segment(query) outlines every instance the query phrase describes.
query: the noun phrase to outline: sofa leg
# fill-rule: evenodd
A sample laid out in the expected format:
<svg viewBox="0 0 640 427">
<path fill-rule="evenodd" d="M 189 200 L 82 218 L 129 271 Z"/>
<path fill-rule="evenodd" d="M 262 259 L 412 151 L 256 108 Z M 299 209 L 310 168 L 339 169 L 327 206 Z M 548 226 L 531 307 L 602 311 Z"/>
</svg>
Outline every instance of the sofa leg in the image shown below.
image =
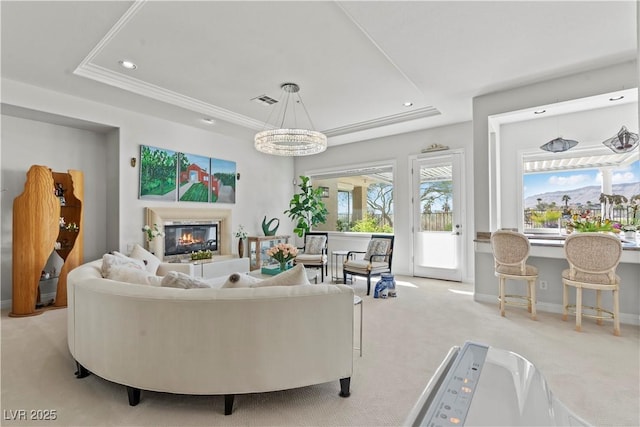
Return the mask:
<svg viewBox="0 0 640 427">
<path fill-rule="evenodd" d="M 135 406 L 139 404 L 140 400 L 140 389 L 128 386 L 126 386 L 128 397 L 130 407 L 131 406 Z"/>
<path fill-rule="evenodd" d="M 79 379 L 87 377 L 90 373 L 90 371 L 89 371 L 78 362 L 76 360 L 76 372 L 74 373 L 77 379 L 78 378 Z"/>
<path fill-rule="evenodd" d="M 231 415 L 233 410 L 234 396 L 236 395 L 232 394 L 226 394 L 224 397 L 224 415 Z"/>
<path fill-rule="evenodd" d="M 350 377 L 346 377 L 348 378 L 341 378 L 340 380 L 340 384 L 341 390 L 339 394 L 340 396 L 345 398 L 350 396 Z"/>
<path fill-rule="evenodd" d="M 366 294 L 367 296 L 371 294 L 370 293 L 371 281 L 369 275 L 367 278 L 367 294 Z"/>
</svg>

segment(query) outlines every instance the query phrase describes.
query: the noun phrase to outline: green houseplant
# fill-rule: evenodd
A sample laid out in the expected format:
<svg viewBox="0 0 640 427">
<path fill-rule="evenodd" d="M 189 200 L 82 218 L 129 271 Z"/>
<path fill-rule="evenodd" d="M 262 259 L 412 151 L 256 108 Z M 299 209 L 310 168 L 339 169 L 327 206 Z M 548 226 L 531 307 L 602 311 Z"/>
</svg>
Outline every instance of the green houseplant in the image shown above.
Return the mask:
<svg viewBox="0 0 640 427">
<path fill-rule="evenodd" d="M 325 223 L 326 221 L 328 212 L 322 198 L 322 189 L 314 189 L 309 183 L 310 178 L 305 176 L 300 176 L 301 181 L 298 185 L 300 192 L 294 195 L 291 200 L 288 209 L 283 212 L 296 222 L 294 232 L 301 238 L 316 225 Z"/>
</svg>

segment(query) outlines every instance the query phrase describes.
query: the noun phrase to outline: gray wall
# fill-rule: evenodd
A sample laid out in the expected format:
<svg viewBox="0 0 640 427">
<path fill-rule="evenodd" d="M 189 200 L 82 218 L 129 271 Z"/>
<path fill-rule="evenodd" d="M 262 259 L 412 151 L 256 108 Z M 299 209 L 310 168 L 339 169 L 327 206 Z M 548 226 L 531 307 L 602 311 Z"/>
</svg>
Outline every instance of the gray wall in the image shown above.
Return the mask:
<svg viewBox="0 0 640 427">
<path fill-rule="evenodd" d="M 85 230 L 84 253 L 85 259 L 95 259 L 103 254 L 107 247 L 107 230 L 105 226 L 107 214 L 107 187 L 105 177 L 107 173 L 107 163 L 101 160 L 106 158 L 108 139 L 107 135 L 79 129 L 2 115 L 2 162 L 1 166 L 3 189 L 1 205 L 2 215 L 1 237 L 2 243 L 2 301 L 11 296 L 12 224 L 12 215 L 13 199 L 23 192 L 27 171 L 31 165 L 44 165 L 57 172 L 65 172 L 69 169 L 82 170 L 84 177 L 84 212 Z M 55 264 L 60 271 L 61 260 L 57 256 L 58 262 Z"/>
<path fill-rule="evenodd" d="M 506 91 L 476 97 L 473 101 L 474 199 L 474 207 L 475 231 L 495 231 L 496 223 L 491 221 L 497 217 L 498 206 L 492 204 L 496 199 L 490 184 L 490 163 L 488 118 L 493 115 L 582 98 L 630 88 L 638 87 L 638 63 L 633 61 L 543 82 Z M 497 296 L 497 283 L 495 277 L 487 272 L 493 269 L 493 259 L 485 253 L 475 252 L 475 299 L 482 299 L 484 295 Z M 537 262 L 541 272 L 541 276 L 556 277 L 559 270 L 558 260 L 540 258 Z M 630 265 L 631 272 L 628 276 L 630 282 L 637 285 L 637 277 L 640 277 L 640 265 Z M 636 308 L 632 313 L 636 323 L 640 300 L 637 291 L 629 296 Z M 509 179 L 508 175 L 502 179 Z M 634 125 L 637 130 L 638 123 Z"/>
</svg>

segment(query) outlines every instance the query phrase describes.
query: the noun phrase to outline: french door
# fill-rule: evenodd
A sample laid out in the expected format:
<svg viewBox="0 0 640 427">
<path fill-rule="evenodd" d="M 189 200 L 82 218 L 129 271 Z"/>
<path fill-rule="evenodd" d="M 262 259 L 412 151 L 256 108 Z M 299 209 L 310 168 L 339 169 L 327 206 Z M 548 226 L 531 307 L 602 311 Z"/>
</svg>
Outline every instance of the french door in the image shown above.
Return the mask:
<svg viewBox="0 0 640 427">
<path fill-rule="evenodd" d="M 456 281 L 462 281 L 463 253 L 463 226 L 462 222 L 464 207 L 461 193 L 463 180 L 462 171 L 463 157 L 461 152 L 449 152 L 427 155 L 412 160 L 413 212 L 413 275 L 417 276 Z"/>
</svg>

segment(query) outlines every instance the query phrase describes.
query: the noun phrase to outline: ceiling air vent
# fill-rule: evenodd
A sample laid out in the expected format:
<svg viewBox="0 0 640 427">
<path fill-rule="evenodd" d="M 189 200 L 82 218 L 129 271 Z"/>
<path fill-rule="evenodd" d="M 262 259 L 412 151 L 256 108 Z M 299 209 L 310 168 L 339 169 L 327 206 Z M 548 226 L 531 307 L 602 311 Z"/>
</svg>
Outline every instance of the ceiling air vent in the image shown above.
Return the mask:
<svg viewBox="0 0 640 427">
<path fill-rule="evenodd" d="M 251 101 L 253 101 L 266 106 L 272 105 L 278 102 L 279 101 L 266 95 L 262 95 L 251 99 Z"/>
</svg>

